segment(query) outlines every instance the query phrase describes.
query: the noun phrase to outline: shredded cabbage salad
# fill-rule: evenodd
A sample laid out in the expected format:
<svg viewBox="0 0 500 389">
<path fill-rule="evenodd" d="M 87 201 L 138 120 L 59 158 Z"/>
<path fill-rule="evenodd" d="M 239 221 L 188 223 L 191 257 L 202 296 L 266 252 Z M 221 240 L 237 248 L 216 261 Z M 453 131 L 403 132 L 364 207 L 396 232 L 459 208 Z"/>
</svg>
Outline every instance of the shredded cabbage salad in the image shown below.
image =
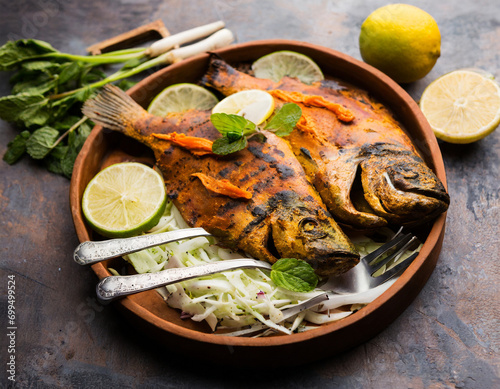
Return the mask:
<svg viewBox="0 0 500 389">
<path fill-rule="evenodd" d="M 386 288 L 376 293 L 369 294 L 364 301 L 358 301 L 342 307 L 334 307 L 325 310 L 324 304 L 320 313 L 315 308 L 302 312 L 290 321 L 283 321 L 282 310 L 325 292 L 319 288 L 307 293 L 294 292 L 275 286 L 266 272 L 258 269 L 242 269 L 229 271 L 185 281 L 157 289 L 169 306 L 180 310 L 181 318 L 194 320 L 198 322 L 205 321 L 213 331 L 219 334 L 238 336 L 246 335 L 263 336 L 278 332 L 287 334 L 304 331 L 325 323 L 331 322 L 348 316 L 380 295 Z M 138 273 L 157 272 L 168 268 L 194 266 L 206 263 L 230 259 L 241 258 L 241 254 L 218 246 L 215 238 L 197 237 L 152 248 L 124 256 Z M 152 234 L 189 227 L 173 203 L 169 201 L 163 216 L 157 226 L 146 233 Z M 352 239 L 361 255 L 365 255 L 382 245 L 366 237 L 357 236 Z M 116 270 L 109 269 L 116 274 Z"/>
</svg>

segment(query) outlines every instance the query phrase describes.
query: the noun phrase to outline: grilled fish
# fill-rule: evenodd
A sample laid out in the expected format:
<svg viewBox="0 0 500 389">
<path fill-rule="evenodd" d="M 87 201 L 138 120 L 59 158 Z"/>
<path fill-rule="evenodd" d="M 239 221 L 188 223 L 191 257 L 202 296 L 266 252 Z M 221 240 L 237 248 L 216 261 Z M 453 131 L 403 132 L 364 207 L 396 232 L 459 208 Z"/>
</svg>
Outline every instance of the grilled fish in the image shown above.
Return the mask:
<svg viewBox="0 0 500 389">
<path fill-rule="evenodd" d="M 412 226 L 432 219 L 446 210 L 449 204 L 449 197 L 442 183 L 425 163 L 415 147 L 388 109 L 372 99 L 367 92 L 346 83 L 328 80 L 307 85 L 294 78 L 285 77 L 278 83 L 264 79 L 259 79 L 237 70 L 219 58 L 212 57 L 207 72 L 202 81 L 204 85 L 215 89 L 226 95 L 249 89 L 259 89 L 268 91 L 274 96 L 277 107 L 286 102 L 295 102 L 301 107 L 303 115 L 296 128 L 286 139 L 310 180 L 316 188 L 330 211 L 338 222 L 359 230 L 368 230 L 390 224 Z"/>
<path fill-rule="evenodd" d="M 218 238 L 219 242 L 228 247 L 246 252 L 255 258 L 274 263 L 279 257 L 291 257 L 306 260 L 319 275 L 341 274 L 359 263 L 359 255 L 353 245 L 328 212 L 318 193 L 308 181 L 302 168 L 284 140 L 269 132 L 265 142 L 250 138 L 247 148 L 229 156 L 218 156 L 214 154 L 197 155 L 173 142 L 159 138 L 161 134 L 181 134 L 175 138 L 195 137 L 213 141 L 221 136 L 210 121 L 210 112 L 193 110 L 182 113 L 174 113 L 162 118 L 149 114 L 126 94 L 116 87 L 107 86 L 97 97 L 84 103 L 83 113 L 92 120 L 105 127 L 122 133 L 137 140 L 151 148 L 165 180 L 168 194 L 190 226 L 202 227 Z M 240 191 L 250 195 L 245 198 L 234 198 L 215 192 L 211 186 L 205 186 L 205 179 L 209 181 L 228 182 Z"/>
</svg>

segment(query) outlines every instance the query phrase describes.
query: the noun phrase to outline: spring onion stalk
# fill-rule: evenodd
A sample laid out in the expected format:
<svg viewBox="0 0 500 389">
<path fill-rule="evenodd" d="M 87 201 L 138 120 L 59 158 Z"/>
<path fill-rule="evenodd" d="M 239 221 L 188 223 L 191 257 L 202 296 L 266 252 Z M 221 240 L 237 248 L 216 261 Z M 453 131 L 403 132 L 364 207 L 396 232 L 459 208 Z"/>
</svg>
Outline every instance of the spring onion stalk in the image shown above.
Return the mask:
<svg viewBox="0 0 500 389">
<path fill-rule="evenodd" d="M 123 63 L 133 59 L 154 58 L 186 43 L 195 41 L 208 36 L 223 28 L 225 24 L 221 21 L 216 22 L 201 26 L 172 35 L 155 42 L 149 48 L 138 48 L 119 50 L 111 52 L 90 56 L 75 55 L 67 53 L 55 52 L 40 55 L 38 58 L 43 59 L 51 58 L 63 59 L 88 63 L 96 65 L 103 64 Z"/>
<path fill-rule="evenodd" d="M 210 35 L 223 28 L 226 25 L 221 20 L 213 23 L 191 29 L 162 39 L 152 44 L 149 48 L 144 51 L 144 54 L 151 58 L 156 57 L 166 52 L 184 44 L 190 42 L 203 38 Z"/>
<path fill-rule="evenodd" d="M 122 69 L 103 79 L 87 86 L 63 93 L 50 96 L 51 100 L 67 97 L 86 89 L 90 90 L 102 87 L 106 84 L 130 77 L 153 67 L 172 64 L 186 58 L 208 51 L 214 50 L 231 44 L 234 40 L 234 36 L 230 30 L 226 29 L 221 29 L 207 38 L 194 44 L 172 50 L 130 69 Z"/>
</svg>

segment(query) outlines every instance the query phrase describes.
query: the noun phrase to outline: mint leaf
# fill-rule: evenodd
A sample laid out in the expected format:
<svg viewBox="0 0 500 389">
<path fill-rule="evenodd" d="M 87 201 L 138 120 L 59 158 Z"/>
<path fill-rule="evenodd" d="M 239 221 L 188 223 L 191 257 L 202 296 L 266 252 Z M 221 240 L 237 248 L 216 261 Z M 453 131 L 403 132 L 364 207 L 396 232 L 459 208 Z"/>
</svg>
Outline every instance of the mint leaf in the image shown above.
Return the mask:
<svg viewBox="0 0 500 389">
<path fill-rule="evenodd" d="M 211 115 L 210 119 L 215 128 L 223 135 L 225 135 L 229 132 L 233 133 L 239 133 L 243 136 L 255 131 L 256 125 L 250 121 L 241 116 L 235 115 L 233 114 L 217 113 Z"/>
<path fill-rule="evenodd" d="M 228 137 L 223 137 L 218 139 L 213 142 L 212 147 L 212 152 L 219 155 L 227 155 L 239 151 L 243 149 L 247 146 L 247 141 L 246 137 L 241 136 L 240 139 L 232 142 L 230 140 Z"/>
<path fill-rule="evenodd" d="M 83 144 L 87 138 L 90 134 L 92 130 L 94 123 L 89 120 L 87 120 L 87 121 L 81 124 L 78 130 L 79 135 L 83 138 L 82 145 L 83 147 Z"/>
<path fill-rule="evenodd" d="M 317 286 L 318 278 L 313 269 L 307 262 L 293 258 L 281 258 L 272 265 L 270 276 L 272 281 L 278 286 L 294 292 L 308 292 L 313 290 Z"/>
<path fill-rule="evenodd" d="M 50 127 L 46 126 L 34 131 L 30 138 L 26 141 L 26 150 L 31 157 L 35 159 L 41 159 L 45 157 L 55 146 L 55 142 L 59 136 L 59 131 L 56 130 Z"/>
<path fill-rule="evenodd" d="M 106 78 L 106 74 L 104 72 L 97 68 L 86 67 L 82 73 L 81 79 L 81 83 L 84 85 L 88 85 Z M 126 80 L 121 80 L 124 82 L 134 83 L 135 84 L 137 82 Z"/>
<path fill-rule="evenodd" d="M 138 82 L 125 79 L 126 80 L 121 80 L 117 85 L 119 88 L 125 91 L 126 91 L 137 84 L 137 83 Z"/>
<path fill-rule="evenodd" d="M 60 143 L 55 147 L 54 147 L 50 153 L 43 159 L 44 164 L 49 171 L 56 174 L 65 175 L 61 166 L 61 162 L 67 153 L 69 147 Z"/>
<path fill-rule="evenodd" d="M 58 63 L 57 63 L 50 61 L 38 60 L 34 60 L 32 61 L 26 62 L 21 65 L 21 69 L 28 71 L 43 71 L 43 72 L 62 66 Z"/>
<path fill-rule="evenodd" d="M 276 135 L 281 137 L 289 135 L 293 130 L 298 121 L 302 115 L 302 110 L 297 104 L 293 103 L 287 103 L 282 106 L 280 110 L 276 113 L 265 127 L 266 130 L 274 132 Z"/>
<path fill-rule="evenodd" d="M 16 136 L 12 141 L 8 143 L 8 147 L 6 152 L 3 157 L 3 160 L 9 164 L 15 163 L 26 151 L 26 142 L 30 135 L 29 131 L 25 130 Z"/>
<path fill-rule="evenodd" d="M 80 119 L 81 121 L 81 117 L 68 115 L 62 118 L 53 125 L 53 128 L 59 131 L 64 131 L 69 129 L 75 125 Z"/>
<path fill-rule="evenodd" d="M 59 80 L 58 80 L 60 85 L 66 83 L 71 80 L 76 79 L 80 75 L 82 68 L 82 67 L 81 63 L 77 62 L 71 62 L 73 63 L 68 63 L 61 66 L 61 71 L 59 75 Z"/>
<path fill-rule="evenodd" d="M 6 96 L 0 98 L 0 119 L 10 122 L 23 122 L 25 126 L 38 125 L 44 125 L 50 117 L 50 112 L 48 108 L 49 99 L 42 95 L 36 94 L 21 93 L 19 94 Z"/>
<path fill-rule="evenodd" d="M 16 83 L 13 87 L 11 91 L 11 95 L 23 94 L 28 95 L 41 95 L 53 89 L 57 86 L 57 79 L 51 76 L 44 73 L 40 73 L 35 77 L 26 77 L 21 81 Z"/>
<path fill-rule="evenodd" d="M 81 90 L 75 93 L 72 97 L 81 102 L 84 102 L 94 96 L 93 96 L 95 92 L 94 91 L 91 87 L 87 86 Z"/>
<path fill-rule="evenodd" d="M 9 41 L 0 48 L 0 71 L 11 70 L 15 69 L 22 61 L 39 57 L 45 54 L 57 52 L 50 44 L 42 41 L 31 39 L 22 39 L 15 41 Z"/>
</svg>

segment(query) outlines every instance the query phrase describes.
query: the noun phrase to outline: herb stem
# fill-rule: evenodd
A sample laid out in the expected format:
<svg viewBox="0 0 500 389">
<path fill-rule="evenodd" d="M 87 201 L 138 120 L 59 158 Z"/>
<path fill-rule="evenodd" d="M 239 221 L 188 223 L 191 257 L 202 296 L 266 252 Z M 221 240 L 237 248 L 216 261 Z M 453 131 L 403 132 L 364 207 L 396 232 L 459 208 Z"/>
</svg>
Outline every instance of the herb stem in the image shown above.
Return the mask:
<svg viewBox="0 0 500 389">
<path fill-rule="evenodd" d="M 40 58 L 59 58 L 82 62 L 86 63 L 90 63 L 96 65 L 105 64 L 120 63 L 125 62 L 132 59 L 136 59 L 144 57 L 144 48 L 142 51 L 123 54 L 110 53 L 97 55 L 93 56 L 86 56 L 63 53 L 55 52 L 57 53 L 48 53 L 40 56 Z"/>
<path fill-rule="evenodd" d="M 88 120 L 88 117 L 84 116 L 83 117 L 57 139 L 52 146 L 52 148 L 56 147 L 66 136 L 77 128 L 87 120 Z"/>
</svg>

